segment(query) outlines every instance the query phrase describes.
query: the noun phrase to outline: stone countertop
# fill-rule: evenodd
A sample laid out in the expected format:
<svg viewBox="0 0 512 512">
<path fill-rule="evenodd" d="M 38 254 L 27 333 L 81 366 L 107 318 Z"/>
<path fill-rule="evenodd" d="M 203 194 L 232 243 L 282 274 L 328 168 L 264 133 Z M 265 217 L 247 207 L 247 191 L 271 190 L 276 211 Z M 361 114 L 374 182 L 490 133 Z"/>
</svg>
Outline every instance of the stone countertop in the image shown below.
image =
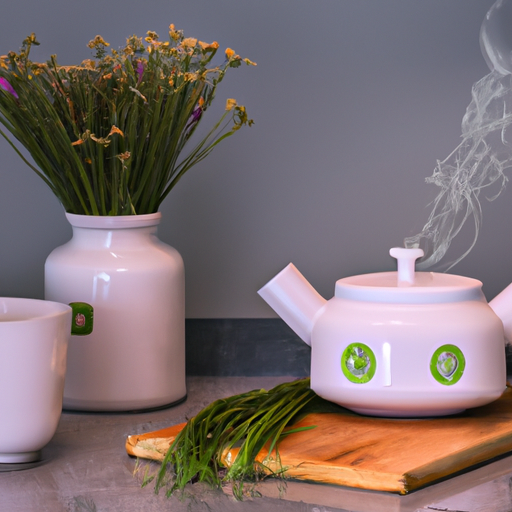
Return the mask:
<svg viewBox="0 0 512 512">
<path fill-rule="evenodd" d="M 237 502 L 225 492 L 198 484 L 190 485 L 185 497 L 166 497 L 164 491 L 156 495 L 152 483 L 143 488 L 141 484 L 145 470 L 155 472 L 159 464 L 134 459 L 126 454 L 125 442 L 128 435 L 153 431 L 185 421 L 214 400 L 258 388 L 268 389 L 282 382 L 292 380 L 296 377 L 188 377 L 188 399 L 175 407 L 157 411 L 133 414 L 79 413 L 63 412 L 56 435 L 43 451 L 43 461 L 32 468 L 16 471 L 5 471 L 0 466 L 0 512 L 7 512 L 61 512 L 173 511 L 212 512 L 251 511 L 306 512 L 421 512 L 426 511 L 491 512 L 512 512 L 512 457 L 504 458 L 482 467 L 404 496 L 389 493 L 369 491 L 294 481 L 289 481 L 283 490 L 271 478 L 257 488 L 263 497 Z"/>
</svg>

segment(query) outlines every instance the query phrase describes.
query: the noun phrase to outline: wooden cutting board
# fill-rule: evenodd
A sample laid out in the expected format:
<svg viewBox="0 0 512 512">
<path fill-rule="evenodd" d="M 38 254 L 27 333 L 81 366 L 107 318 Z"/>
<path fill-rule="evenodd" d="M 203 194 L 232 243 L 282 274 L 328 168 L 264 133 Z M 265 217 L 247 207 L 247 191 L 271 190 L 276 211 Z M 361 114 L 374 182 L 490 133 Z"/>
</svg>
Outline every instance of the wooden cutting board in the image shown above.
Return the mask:
<svg viewBox="0 0 512 512">
<path fill-rule="evenodd" d="M 365 417 L 350 412 L 315 414 L 310 414 L 293 427 L 315 425 L 315 428 L 289 435 L 278 445 L 282 465 L 286 467 L 286 475 L 291 478 L 374 490 L 396 492 L 403 494 L 495 458 L 512 450 L 512 389 L 508 387 L 501 398 L 486 406 L 469 410 L 457 416 L 428 419 L 397 419 Z M 155 460 L 162 460 L 174 438 L 185 424 L 181 424 L 169 428 L 143 434 L 128 436 L 126 444 L 127 452 L 131 455 Z M 257 457 L 261 462 L 268 454 L 264 449 Z M 231 450 L 231 458 L 236 456 L 237 450 Z"/>
</svg>

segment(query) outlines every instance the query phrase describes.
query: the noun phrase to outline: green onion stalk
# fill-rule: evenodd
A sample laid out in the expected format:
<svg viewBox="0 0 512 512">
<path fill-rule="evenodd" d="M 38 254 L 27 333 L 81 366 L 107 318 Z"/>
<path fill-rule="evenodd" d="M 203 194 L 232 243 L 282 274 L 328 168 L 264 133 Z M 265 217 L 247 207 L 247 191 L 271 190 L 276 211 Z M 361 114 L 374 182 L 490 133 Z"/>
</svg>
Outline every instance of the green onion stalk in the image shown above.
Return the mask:
<svg viewBox="0 0 512 512">
<path fill-rule="evenodd" d="M 168 497 L 177 491 L 183 491 L 189 482 L 204 482 L 216 488 L 229 481 L 233 486 L 234 496 L 241 500 L 244 492 L 244 483 L 255 482 L 269 476 L 285 477 L 286 468 L 281 465 L 279 453 L 279 443 L 285 436 L 315 427 L 293 428 L 293 424 L 311 412 L 329 412 L 340 411 L 340 407 L 317 396 L 310 388 L 310 378 L 279 385 L 268 391 L 261 389 L 215 401 L 190 419 L 173 441 L 156 476 L 156 493 L 165 487 Z M 225 455 L 234 447 L 239 448 L 235 459 L 226 464 Z M 268 454 L 261 463 L 255 460 L 260 452 Z"/>
<path fill-rule="evenodd" d="M 44 63 L 30 61 L 30 49 L 39 44 L 34 33 L 25 39 L 19 52 L 11 52 L 0 57 L 0 133 L 27 165 L 41 177 L 69 213 L 92 215 L 130 215 L 154 213 L 185 172 L 209 155 L 213 148 L 244 125 L 253 125 L 244 108 L 231 98 L 226 101 L 226 110 L 199 141 L 189 142 L 205 112 L 213 102 L 217 88 L 229 68 L 255 64 L 248 59 L 243 59 L 230 48 L 226 49 L 224 63 L 214 66 L 212 61 L 219 47 L 218 42 L 206 43 L 185 36 L 170 24 L 168 41 L 160 41 L 157 33 L 149 31 L 144 39 L 134 36 L 128 38 L 125 48 L 107 51 L 108 44 L 100 35 L 88 43 L 95 55 L 78 66 L 59 66 L 55 55 Z M 33 161 L 26 158 L 16 141 L 27 151 Z M 183 157 L 185 145 L 188 151 Z"/>
</svg>

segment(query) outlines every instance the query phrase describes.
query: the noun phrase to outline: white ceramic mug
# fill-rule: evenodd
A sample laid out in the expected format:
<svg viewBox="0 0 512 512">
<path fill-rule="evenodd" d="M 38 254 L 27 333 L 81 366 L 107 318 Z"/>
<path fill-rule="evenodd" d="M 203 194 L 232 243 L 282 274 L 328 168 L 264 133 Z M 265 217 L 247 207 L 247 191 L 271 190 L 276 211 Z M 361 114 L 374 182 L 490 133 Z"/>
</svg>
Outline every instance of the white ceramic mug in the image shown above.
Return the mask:
<svg viewBox="0 0 512 512">
<path fill-rule="evenodd" d="M 0 298 L 0 463 L 24 463 L 39 460 L 42 448 L 49 442 L 55 433 L 61 414 L 66 365 L 67 350 L 71 332 L 71 321 L 72 311 L 70 306 L 50 301 L 20 298 Z"/>
</svg>

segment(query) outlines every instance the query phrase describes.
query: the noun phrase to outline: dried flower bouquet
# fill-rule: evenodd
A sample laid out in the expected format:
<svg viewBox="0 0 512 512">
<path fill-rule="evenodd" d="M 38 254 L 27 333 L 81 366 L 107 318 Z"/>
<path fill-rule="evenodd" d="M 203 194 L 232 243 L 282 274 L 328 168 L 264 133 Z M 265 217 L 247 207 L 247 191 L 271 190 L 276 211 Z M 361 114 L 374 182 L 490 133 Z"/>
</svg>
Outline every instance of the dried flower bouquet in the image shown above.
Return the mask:
<svg viewBox="0 0 512 512">
<path fill-rule="evenodd" d="M 208 44 L 193 38 L 185 38 L 182 32 L 170 24 L 168 41 L 162 42 L 156 33 L 150 31 L 144 39 L 132 35 L 123 49 L 107 51 L 108 43 L 99 35 L 88 44 L 96 55 L 77 66 L 64 66 L 57 64 L 56 55 L 44 63 L 31 62 L 30 48 L 39 44 L 34 34 L 25 39 L 19 53 L 12 52 L 0 57 L 0 122 L 4 128 L 0 133 L 21 157 L 47 184 L 69 213 L 92 215 L 129 215 L 153 213 L 187 170 L 207 156 L 219 142 L 230 136 L 243 125 L 251 125 L 253 121 L 248 118 L 245 108 L 232 99 L 227 99 L 225 112 L 204 137 L 194 143 L 185 157 L 182 152 L 214 98 L 217 87 L 228 69 L 238 67 L 243 63 L 254 65 L 249 59 L 243 59 L 228 47 L 224 62 L 216 67 L 211 64 L 219 46 L 216 42 Z M 29 161 L 15 143 L 15 138 L 33 158 L 33 163 Z"/>
</svg>

